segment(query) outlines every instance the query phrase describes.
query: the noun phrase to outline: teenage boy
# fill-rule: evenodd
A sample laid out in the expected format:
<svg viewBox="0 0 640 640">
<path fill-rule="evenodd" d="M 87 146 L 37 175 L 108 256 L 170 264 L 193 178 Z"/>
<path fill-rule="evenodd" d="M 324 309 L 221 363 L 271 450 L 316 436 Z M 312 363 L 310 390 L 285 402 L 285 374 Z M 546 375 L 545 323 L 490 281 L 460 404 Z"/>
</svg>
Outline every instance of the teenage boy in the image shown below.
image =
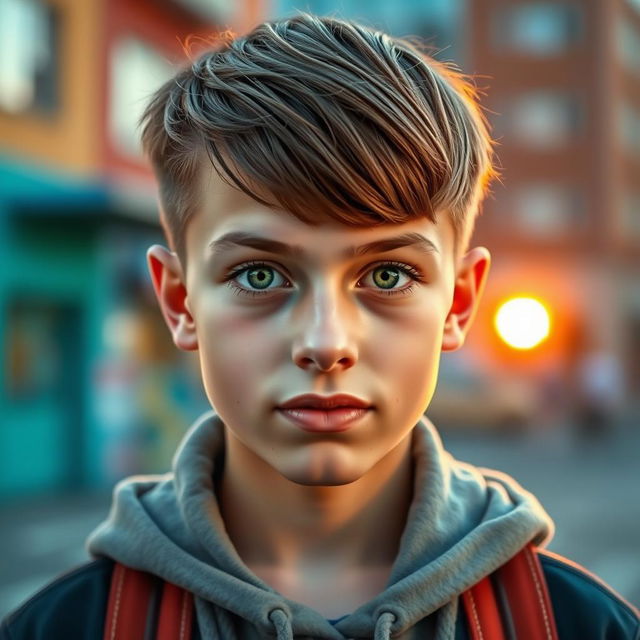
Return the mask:
<svg viewBox="0 0 640 640">
<path fill-rule="evenodd" d="M 89 537 L 88 550 L 97 558 L 53 583 L 3 623 L 2 639 L 102 638 L 114 561 L 147 572 L 194 594 L 194 637 L 223 639 L 292 638 L 432 638 L 448 640 L 472 637 L 459 600 L 464 591 L 508 561 L 530 542 L 542 547 L 553 537 L 553 524 L 534 496 L 505 474 L 455 461 L 424 414 L 435 389 L 440 353 L 460 348 L 470 327 L 488 272 L 491 254 L 483 247 L 468 248 L 473 222 L 492 174 L 491 143 L 472 89 L 462 76 L 399 40 L 349 22 L 305 15 L 269 23 L 204 55 L 156 92 L 144 115 L 143 142 L 159 182 L 161 218 L 171 249 L 153 245 L 147 256 L 160 307 L 177 347 L 199 353 L 204 388 L 214 410 L 192 426 L 175 456 L 171 475 L 131 478 L 117 485 L 111 517 Z M 560 639 L 639 639 L 638 612 L 596 577 L 566 559 L 539 550 Z"/>
</svg>

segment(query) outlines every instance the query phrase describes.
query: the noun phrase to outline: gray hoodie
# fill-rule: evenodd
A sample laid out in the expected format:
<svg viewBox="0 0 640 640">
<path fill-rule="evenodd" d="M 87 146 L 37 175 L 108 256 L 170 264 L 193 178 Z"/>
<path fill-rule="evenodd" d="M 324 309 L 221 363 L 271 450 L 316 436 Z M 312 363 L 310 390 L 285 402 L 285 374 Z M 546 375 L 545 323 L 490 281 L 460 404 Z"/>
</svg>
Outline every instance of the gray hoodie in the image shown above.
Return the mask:
<svg viewBox="0 0 640 640">
<path fill-rule="evenodd" d="M 313 638 L 343 640 L 347 638 L 431 638 L 449 640 L 454 638 L 459 594 L 514 556 L 528 541 L 544 547 L 554 535 L 554 525 L 535 497 L 504 473 L 460 462 L 445 451 L 438 433 L 425 416 L 417 423 L 412 436 L 412 451 L 415 467 L 415 488 L 408 518 L 388 583 L 381 593 L 332 625 L 315 609 L 284 597 L 250 571 L 238 555 L 227 534 L 214 491 L 214 478 L 222 468 L 224 452 L 223 423 L 213 411 L 202 416 L 189 430 L 173 459 L 173 472 L 158 476 L 136 476 L 120 482 L 114 490 L 114 501 L 108 519 L 91 534 L 86 545 L 92 556 L 105 555 L 131 567 L 151 572 L 194 593 L 198 626 L 204 640 Z"/>
</svg>

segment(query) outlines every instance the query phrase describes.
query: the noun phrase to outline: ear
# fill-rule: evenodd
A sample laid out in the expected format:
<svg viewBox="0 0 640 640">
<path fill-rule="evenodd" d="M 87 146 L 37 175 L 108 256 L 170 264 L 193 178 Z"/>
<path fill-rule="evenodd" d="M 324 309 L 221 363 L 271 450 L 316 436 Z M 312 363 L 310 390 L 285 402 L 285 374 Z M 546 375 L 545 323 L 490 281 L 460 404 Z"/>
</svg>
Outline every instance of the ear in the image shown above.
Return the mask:
<svg viewBox="0 0 640 640">
<path fill-rule="evenodd" d="M 147 250 L 147 262 L 157 299 L 166 322 L 176 346 L 184 351 L 196 351 L 198 347 L 195 324 L 188 305 L 187 293 L 182 270 L 177 254 L 160 245 L 154 245 Z"/>
<path fill-rule="evenodd" d="M 477 310 L 488 274 L 491 261 L 490 251 L 483 247 L 475 247 L 464 256 L 458 269 L 454 289 L 452 305 L 445 323 L 442 344 L 442 351 L 454 351 L 462 347 L 466 336 L 471 326 Z"/>
</svg>

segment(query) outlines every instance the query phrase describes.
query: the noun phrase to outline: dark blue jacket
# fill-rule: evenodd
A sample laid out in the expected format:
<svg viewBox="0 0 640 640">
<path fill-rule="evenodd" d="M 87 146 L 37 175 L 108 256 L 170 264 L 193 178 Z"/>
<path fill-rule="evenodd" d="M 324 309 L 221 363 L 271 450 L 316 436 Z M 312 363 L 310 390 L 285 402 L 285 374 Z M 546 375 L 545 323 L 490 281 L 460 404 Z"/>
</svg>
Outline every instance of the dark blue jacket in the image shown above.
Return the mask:
<svg viewBox="0 0 640 640">
<path fill-rule="evenodd" d="M 50 583 L 4 620 L 0 628 L 0 640 L 100 640 L 102 636 L 113 562 L 105 557 L 82 565 Z M 539 555 L 549 590 L 560 640 L 640 640 L 640 615 L 638 610 L 590 573 L 559 557 L 540 551 Z M 456 640 L 470 640 L 462 605 L 460 605 L 456 630 Z M 194 628 L 193 640 L 200 640 L 200 634 Z"/>
</svg>

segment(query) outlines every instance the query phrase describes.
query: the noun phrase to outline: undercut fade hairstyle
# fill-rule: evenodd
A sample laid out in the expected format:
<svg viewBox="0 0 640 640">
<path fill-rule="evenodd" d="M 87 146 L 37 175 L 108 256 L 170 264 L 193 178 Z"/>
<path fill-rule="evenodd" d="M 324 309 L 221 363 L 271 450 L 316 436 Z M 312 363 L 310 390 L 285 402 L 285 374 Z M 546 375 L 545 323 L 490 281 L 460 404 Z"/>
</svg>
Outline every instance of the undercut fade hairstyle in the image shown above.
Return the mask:
<svg viewBox="0 0 640 640">
<path fill-rule="evenodd" d="M 492 178 L 498 175 L 492 163 L 493 145 L 474 85 L 451 63 L 438 62 L 412 43 L 353 22 L 303 13 L 294 17 L 266 22 L 242 37 L 223 37 L 154 93 L 140 120 L 143 150 L 149 158 L 159 185 L 160 218 L 168 243 L 186 268 L 185 232 L 189 221 L 200 207 L 203 162 L 208 160 L 223 180 L 266 206 L 284 209 L 304 222 L 314 226 L 330 218 L 355 227 L 407 222 L 424 216 L 435 223 L 441 214 L 449 216 L 454 230 L 456 255 L 467 248 L 479 208 Z"/>
</svg>

